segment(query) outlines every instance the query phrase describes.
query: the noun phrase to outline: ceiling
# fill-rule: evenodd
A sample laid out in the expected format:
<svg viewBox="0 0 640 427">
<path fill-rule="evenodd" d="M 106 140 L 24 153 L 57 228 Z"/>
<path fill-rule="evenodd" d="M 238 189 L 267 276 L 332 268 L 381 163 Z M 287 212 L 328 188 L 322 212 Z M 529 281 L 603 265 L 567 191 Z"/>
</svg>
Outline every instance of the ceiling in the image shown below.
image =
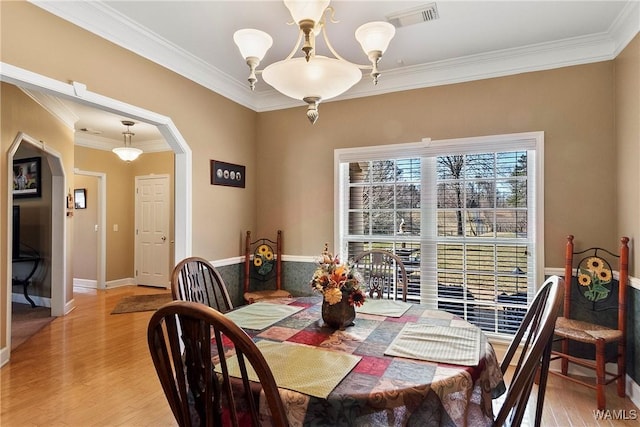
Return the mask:
<svg viewBox="0 0 640 427">
<path fill-rule="evenodd" d="M 369 63 L 352 33 L 360 24 L 375 20 L 387 20 L 394 15 L 436 4 L 438 19 L 399 27 L 379 65 L 382 75 L 377 86 L 373 85 L 365 70 L 363 80 L 337 100 L 561 67 L 613 59 L 640 30 L 640 0 L 622 1 L 428 1 L 334 1 L 330 4 L 339 23 L 327 23 L 328 36 L 338 53 L 346 59 L 359 64 Z M 232 40 L 235 30 L 250 27 L 265 31 L 273 37 L 274 43 L 259 68 L 286 57 L 292 49 L 297 38 L 297 27 L 286 24 L 292 19 L 282 1 L 269 0 L 255 1 L 39 1 L 33 0 L 34 4 L 184 76 L 230 99 L 256 111 L 264 111 L 305 105 L 279 94 L 258 77 L 256 90 L 251 92 L 246 81 L 249 70 Z M 122 140 L 122 118 L 63 101 L 77 117 L 75 128 L 94 130 L 102 133 L 78 132 L 82 139 Z M 162 138 L 152 125 L 136 124 L 134 141 L 156 141 Z M 323 44 L 318 42 L 318 52 L 329 56 Z"/>
</svg>

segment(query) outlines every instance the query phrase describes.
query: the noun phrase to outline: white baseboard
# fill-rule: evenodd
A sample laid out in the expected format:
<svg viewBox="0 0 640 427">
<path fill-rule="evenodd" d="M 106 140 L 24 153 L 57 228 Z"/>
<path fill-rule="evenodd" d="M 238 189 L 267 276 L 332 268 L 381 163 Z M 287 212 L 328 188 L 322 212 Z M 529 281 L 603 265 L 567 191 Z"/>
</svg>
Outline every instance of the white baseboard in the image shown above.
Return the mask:
<svg viewBox="0 0 640 427">
<path fill-rule="evenodd" d="M 122 278 L 124 279 L 120 279 L 109 281 L 107 281 L 105 285 L 106 289 L 110 289 L 119 287 L 128 286 L 135 286 L 136 283 L 134 278 Z"/>
<path fill-rule="evenodd" d="M 640 408 L 640 385 L 627 375 L 626 378 L 626 393 L 635 406 Z"/>
<path fill-rule="evenodd" d="M 73 281 L 73 286 L 76 287 L 80 287 L 93 289 L 97 289 L 97 280 L 84 279 L 74 278 Z"/>
<path fill-rule="evenodd" d="M 43 297 L 39 296 L 29 295 L 29 296 L 34 302 L 37 306 L 44 307 L 51 307 L 51 299 L 47 297 Z M 22 293 L 12 293 L 11 298 L 12 302 L 24 304 L 30 304 L 29 302 Z"/>
<path fill-rule="evenodd" d="M 0 349 L 0 367 L 4 366 L 5 364 L 9 362 L 10 351 L 9 350 L 9 346 L 5 346 L 4 348 Z"/>
</svg>

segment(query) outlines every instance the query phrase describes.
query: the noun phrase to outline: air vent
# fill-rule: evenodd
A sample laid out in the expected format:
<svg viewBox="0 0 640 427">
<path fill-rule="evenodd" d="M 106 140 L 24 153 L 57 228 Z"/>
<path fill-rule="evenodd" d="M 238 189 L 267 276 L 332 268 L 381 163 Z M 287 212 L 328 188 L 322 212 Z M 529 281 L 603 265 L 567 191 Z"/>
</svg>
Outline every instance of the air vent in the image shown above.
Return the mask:
<svg viewBox="0 0 640 427">
<path fill-rule="evenodd" d="M 406 26 L 435 20 L 439 18 L 439 16 L 436 3 L 430 3 L 419 7 L 395 13 L 387 16 L 387 21 L 397 28 Z"/>
<path fill-rule="evenodd" d="M 80 128 L 79 130 L 82 132 L 88 133 L 93 135 L 97 135 L 102 134 L 102 131 L 89 128 Z"/>
</svg>

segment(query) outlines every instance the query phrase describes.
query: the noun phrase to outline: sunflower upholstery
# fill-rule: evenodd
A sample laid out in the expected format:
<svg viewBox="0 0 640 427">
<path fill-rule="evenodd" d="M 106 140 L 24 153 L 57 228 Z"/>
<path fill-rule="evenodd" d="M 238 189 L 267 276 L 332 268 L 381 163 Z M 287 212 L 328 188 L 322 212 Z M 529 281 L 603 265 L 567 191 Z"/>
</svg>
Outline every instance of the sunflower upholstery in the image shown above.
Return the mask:
<svg viewBox="0 0 640 427">
<path fill-rule="evenodd" d="M 251 232 L 247 230 L 245 245 L 244 297 L 245 301 L 250 304 L 260 300 L 282 298 L 291 298 L 292 296 L 289 292 L 282 289 L 282 231 L 278 229 L 276 241 L 271 240 L 267 238 L 261 238 L 251 242 Z M 260 289 L 251 290 L 252 278 L 256 285 L 259 285 Z M 267 287 L 271 282 L 275 282 L 275 289 Z"/>
<path fill-rule="evenodd" d="M 552 360 L 561 359 L 561 371 L 549 371 L 553 374 L 561 376 L 596 390 L 597 409 L 603 410 L 606 406 L 604 386 L 616 380 L 618 396 L 625 397 L 626 319 L 626 300 L 628 280 L 628 237 L 622 237 L 618 255 L 601 248 L 591 248 L 578 252 L 574 251 L 573 235 L 568 235 L 567 240 L 565 262 L 565 286 L 563 316 L 557 319 L 554 334 L 561 345 L 552 352 Z M 595 370 L 595 380 L 589 381 L 576 378 L 568 370 L 571 363 Z M 617 373 L 606 372 L 605 367 L 607 362 L 617 362 Z M 610 264 L 617 261 L 618 279 L 615 278 Z"/>
</svg>

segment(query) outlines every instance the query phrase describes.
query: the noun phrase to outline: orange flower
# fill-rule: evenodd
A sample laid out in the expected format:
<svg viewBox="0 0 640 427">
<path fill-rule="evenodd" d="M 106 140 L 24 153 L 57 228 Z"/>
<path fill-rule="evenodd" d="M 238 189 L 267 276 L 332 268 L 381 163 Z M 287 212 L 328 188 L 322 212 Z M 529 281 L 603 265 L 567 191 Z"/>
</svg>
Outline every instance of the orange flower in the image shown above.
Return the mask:
<svg viewBox="0 0 640 427">
<path fill-rule="evenodd" d="M 339 284 L 343 282 L 346 278 L 346 273 L 347 273 L 346 269 L 344 265 L 338 265 L 331 274 L 331 281 L 335 282 Z"/>
</svg>

